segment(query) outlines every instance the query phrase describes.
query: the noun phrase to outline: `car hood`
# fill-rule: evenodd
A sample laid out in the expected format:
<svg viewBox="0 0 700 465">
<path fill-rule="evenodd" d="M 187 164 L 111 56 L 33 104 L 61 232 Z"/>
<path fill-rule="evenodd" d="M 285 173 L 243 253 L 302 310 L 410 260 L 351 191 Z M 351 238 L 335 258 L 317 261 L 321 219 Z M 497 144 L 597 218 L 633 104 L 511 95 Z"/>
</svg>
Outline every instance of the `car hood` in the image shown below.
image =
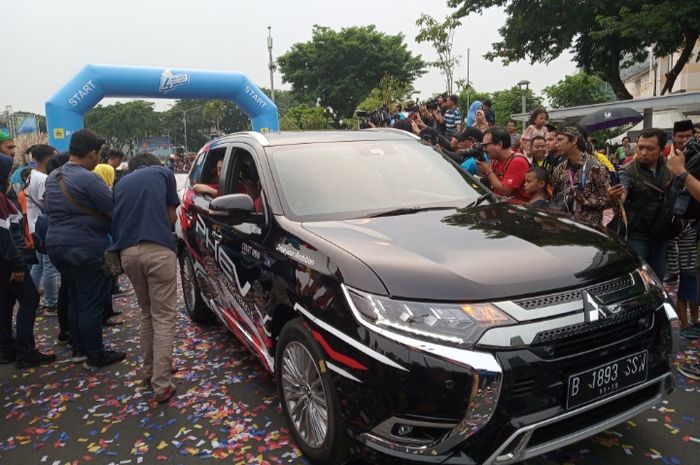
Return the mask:
<svg viewBox="0 0 700 465">
<path fill-rule="evenodd" d="M 303 228 L 353 255 L 370 267 L 382 281 L 391 296 L 424 300 L 463 301 L 501 300 L 505 298 L 545 293 L 614 278 L 630 271 L 639 265 L 637 258 L 619 241 L 594 228 L 574 222 L 567 218 L 528 207 L 499 203 L 454 211 L 422 211 L 411 214 L 350 220 L 303 223 Z"/>
</svg>

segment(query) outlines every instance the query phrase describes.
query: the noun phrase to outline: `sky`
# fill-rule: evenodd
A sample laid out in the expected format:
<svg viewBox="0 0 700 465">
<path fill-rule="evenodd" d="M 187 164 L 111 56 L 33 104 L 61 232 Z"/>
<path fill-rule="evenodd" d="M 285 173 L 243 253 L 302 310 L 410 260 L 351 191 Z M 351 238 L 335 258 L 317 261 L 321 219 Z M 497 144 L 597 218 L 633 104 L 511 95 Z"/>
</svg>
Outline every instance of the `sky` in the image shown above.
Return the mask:
<svg viewBox="0 0 700 465">
<path fill-rule="evenodd" d="M 0 90 L 0 111 L 10 104 L 15 111 L 28 111 L 44 114 L 44 103 L 88 63 L 241 71 L 260 86 L 269 87 L 267 27 L 272 26 L 273 56 L 284 54 L 294 43 L 310 41 L 314 24 L 338 29 L 349 26 L 375 24 L 379 31 L 389 34 L 403 33 L 409 49 L 429 62 L 437 57 L 428 43 L 418 44 L 414 40 L 418 31 L 414 23 L 423 12 L 440 20 L 451 12 L 445 0 L 418 0 L 388 1 L 256 0 L 247 2 L 225 0 L 3 0 L 1 31 Z M 511 87 L 521 80 L 528 79 L 536 93 L 576 70 L 570 56 L 566 55 L 547 65 L 522 62 L 504 67 L 500 61 L 489 62 L 482 57 L 500 37 L 498 31 L 507 19 L 503 9 L 493 8 L 480 15 L 469 15 L 455 34 L 454 53 L 464 56 L 455 74 L 456 79 L 466 78 L 466 48 L 470 49 L 470 79 L 477 91 L 493 91 Z M 445 89 L 444 78 L 435 68 L 413 83 L 422 100 Z M 288 88 L 278 71 L 275 76 L 275 88 Z M 165 110 L 172 101 L 155 99 L 156 109 Z M 116 99 L 104 99 L 102 104 L 112 104 Z"/>
</svg>

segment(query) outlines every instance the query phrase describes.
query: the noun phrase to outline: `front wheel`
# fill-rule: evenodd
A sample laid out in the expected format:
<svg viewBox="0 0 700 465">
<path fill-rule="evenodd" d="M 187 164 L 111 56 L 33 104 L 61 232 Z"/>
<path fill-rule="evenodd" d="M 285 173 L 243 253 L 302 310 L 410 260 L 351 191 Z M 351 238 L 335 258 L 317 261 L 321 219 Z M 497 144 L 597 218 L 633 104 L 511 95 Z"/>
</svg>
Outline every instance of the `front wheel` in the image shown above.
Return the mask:
<svg viewBox="0 0 700 465">
<path fill-rule="evenodd" d="M 300 319 L 295 319 L 286 324 L 281 333 L 277 346 L 275 360 L 275 371 L 284 413 L 294 439 L 306 457 L 318 465 L 339 465 L 345 463 L 349 457 L 349 440 L 337 397 L 325 364 L 322 351 Z"/>
<path fill-rule="evenodd" d="M 183 250 L 180 257 L 180 263 L 181 279 L 185 304 L 188 315 L 193 322 L 198 323 L 205 323 L 210 322 L 213 318 L 213 314 L 203 301 L 198 284 L 192 258 L 187 250 Z"/>
</svg>

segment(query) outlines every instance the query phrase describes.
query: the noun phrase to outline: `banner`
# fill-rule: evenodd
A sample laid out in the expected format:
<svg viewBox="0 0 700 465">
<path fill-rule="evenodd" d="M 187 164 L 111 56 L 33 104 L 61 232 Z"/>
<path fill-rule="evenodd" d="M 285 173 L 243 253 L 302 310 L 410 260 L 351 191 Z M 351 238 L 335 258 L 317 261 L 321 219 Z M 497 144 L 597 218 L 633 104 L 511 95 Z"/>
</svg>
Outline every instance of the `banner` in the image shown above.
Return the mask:
<svg viewBox="0 0 700 465">
<path fill-rule="evenodd" d="M 159 137 L 150 137 L 139 140 L 137 144 L 137 153 L 144 153 L 146 152 L 151 153 L 159 158 L 166 163 L 167 163 L 172 152 L 169 136 L 161 136 Z"/>
</svg>

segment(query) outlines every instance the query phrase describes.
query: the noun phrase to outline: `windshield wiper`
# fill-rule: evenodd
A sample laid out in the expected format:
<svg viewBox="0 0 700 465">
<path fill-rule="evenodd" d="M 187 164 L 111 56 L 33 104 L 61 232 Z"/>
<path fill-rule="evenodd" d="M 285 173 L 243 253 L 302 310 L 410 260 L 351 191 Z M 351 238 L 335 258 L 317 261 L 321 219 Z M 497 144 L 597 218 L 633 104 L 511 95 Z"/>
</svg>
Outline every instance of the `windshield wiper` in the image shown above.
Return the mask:
<svg viewBox="0 0 700 465">
<path fill-rule="evenodd" d="M 404 207 L 376 213 L 371 213 L 365 216 L 372 218 L 376 217 L 391 216 L 395 216 L 416 213 L 422 211 L 439 210 L 458 209 L 454 206 L 447 206 L 429 207 L 425 207 Z"/>
</svg>

